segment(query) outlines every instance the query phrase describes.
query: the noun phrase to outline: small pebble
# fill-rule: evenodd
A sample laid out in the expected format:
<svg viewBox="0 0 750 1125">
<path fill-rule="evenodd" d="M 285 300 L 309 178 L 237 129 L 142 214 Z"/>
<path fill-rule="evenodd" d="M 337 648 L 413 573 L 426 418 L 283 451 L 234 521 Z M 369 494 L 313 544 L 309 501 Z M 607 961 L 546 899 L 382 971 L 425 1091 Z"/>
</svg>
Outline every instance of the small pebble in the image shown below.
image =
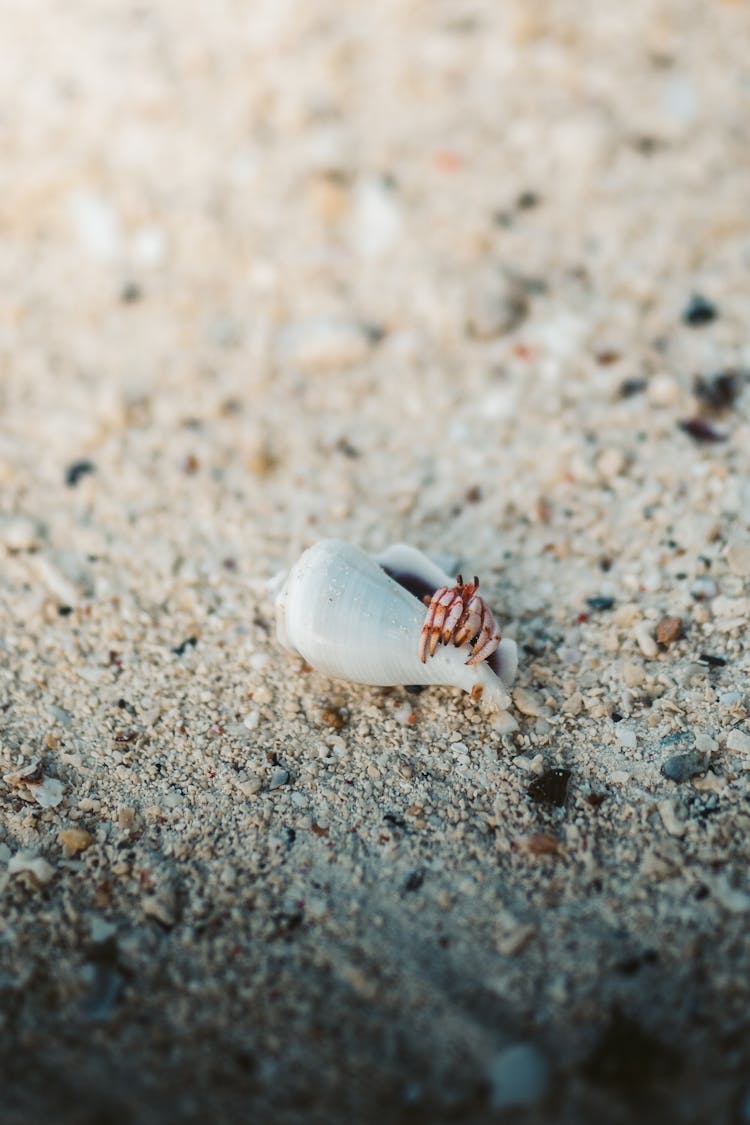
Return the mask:
<svg viewBox="0 0 750 1125">
<path fill-rule="evenodd" d="M 562 709 L 563 713 L 575 717 L 583 710 L 584 704 L 584 700 L 582 694 L 576 690 L 563 704 Z"/>
<path fill-rule="evenodd" d="M 519 724 L 516 718 L 508 711 L 502 711 L 495 716 L 492 725 L 496 733 L 502 736 L 511 734 L 519 729 Z"/>
<path fill-rule="evenodd" d="M 176 901 L 174 895 L 170 892 L 165 890 L 158 894 L 147 895 L 142 899 L 141 904 L 144 915 L 155 920 L 168 929 L 172 928 L 176 921 Z"/>
<path fill-rule="evenodd" d="M 704 732 L 700 732 L 695 735 L 694 741 L 696 750 L 704 754 L 710 755 L 718 750 L 718 742 L 709 735 Z"/>
<path fill-rule="evenodd" d="M 618 726 L 617 731 L 617 740 L 622 747 L 626 749 L 635 749 L 637 745 L 637 737 L 635 731 L 629 728 Z"/>
<path fill-rule="evenodd" d="M 91 190 L 81 190 L 73 193 L 68 200 L 69 215 L 73 229 L 82 247 L 92 259 L 99 261 L 108 261 L 114 259 L 120 251 L 122 238 L 120 217 L 114 206 L 105 196 Z"/>
<path fill-rule="evenodd" d="M 9 551 L 14 553 L 39 549 L 41 543 L 41 530 L 38 524 L 29 517 L 21 515 L 0 516 L 0 543 Z"/>
<path fill-rule="evenodd" d="M 663 800 L 658 803 L 657 808 L 665 828 L 670 835 L 677 837 L 681 837 L 685 834 L 686 828 L 684 821 L 679 816 L 675 802 L 668 800 Z"/>
<path fill-rule="evenodd" d="M 592 610 L 599 611 L 603 611 L 611 609 L 614 605 L 614 598 L 607 596 L 594 596 L 586 599 L 586 603 Z"/>
<path fill-rule="evenodd" d="M 729 435 L 725 430 L 719 429 L 704 418 L 697 416 L 679 421 L 678 426 L 699 444 L 714 444 L 728 440 Z"/>
<path fill-rule="evenodd" d="M 733 886 L 726 874 L 717 874 L 709 885 L 714 896 L 723 908 L 732 914 L 743 914 L 750 911 L 750 894 L 742 888 Z"/>
<path fill-rule="evenodd" d="M 730 541 L 726 551 L 726 555 L 727 563 L 732 574 L 736 575 L 743 578 L 750 577 L 750 538 L 744 536 L 740 537 L 739 536 Z"/>
<path fill-rule="evenodd" d="M 370 350 L 372 341 L 363 326 L 353 320 L 319 319 L 288 324 L 282 331 L 279 343 L 280 356 L 282 361 L 306 374 L 319 374 L 352 368 L 364 362 Z"/>
<path fill-rule="evenodd" d="M 627 687 L 637 687 L 641 685 L 645 678 L 645 672 L 642 666 L 633 662 L 626 662 L 623 667 L 622 672 L 622 677 L 624 682 Z"/>
<path fill-rule="evenodd" d="M 692 327 L 698 327 L 710 323 L 718 317 L 718 309 L 710 300 L 699 294 L 694 294 L 683 311 L 682 318 L 683 322 Z"/>
<path fill-rule="evenodd" d="M 718 697 L 718 702 L 721 707 L 728 709 L 733 709 L 743 704 L 744 700 L 743 693 L 739 691 L 721 692 Z"/>
<path fill-rule="evenodd" d="M 495 269 L 484 273 L 469 291 L 467 315 L 467 328 L 470 335 L 477 339 L 488 340 L 507 334 L 519 326 L 528 313 L 528 296 L 522 284 L 503 271 Z"/>
<path fill-rule="evenodd" d="M 75 855 L 82 851 L 86 850 L 93 842 L 93 837 L 87 830 L 73 828 L 61 830 L 58 834 L 58 840 L 69 855 Z"/>
<path fill-rule="evenodd" d="M 711 668 L 715 668 L 724 667 L 726 664 L 726 658 L 713 654 L 707 653 L 701 653 L 698 658 L 700 663 Z"/>
<path fill-rule="evenodd" d="M 55 874 L 54 869 L 43 857 L 22 851 L 11 857 L 8 864 L 8 871 L 10 875 L 25 873 L 29 874 L 38 885 L 45 885 L 51 881 Z"/>
<path fill-rule="evenodd" d="M 648 659 L 654 659 L 658 654 L 658 646 L 648 626 L 645 622 L 641 622 L 636 625 L 634 631 L 635 639 L 644 656 Z"/>
<path fill-rule="evenodd" d="M 403 221 L 398 194 L 389 180 L 384 177 L 367 177 L 358 181 L 354 193 L 350 233 L 354 249 L 361 258 L 370 261 L 377 260 L 396 248 L 401 240 Z"/>
<path fill-rule="evenodd" d="M 651 405 L 659 407 L 668 407 L 676 405 L 680 397 L 680 386 L 672 376 L 665 374 L 658 374 L 651 379 L 648 385 L 647 394 L 648 400 Z"/>
<path fill-rule="evenodd" d="M 699 601 L 708 600 L 716 596 L 718 589 L 717 585 L 714 579 L 706 575 L 703 575 L 696 578 L 692 584 L 690 590 L 691 596 Z"/>
<path fill-rule="evenodd" d="M 514 704 L 521 713 L 527 716 L 538 717 L 546 713 L 543 705 L 537 696 L 531 691 L 527 689 L 519 687 L 514 690 L 512 694 Z"/>
<path fill-rule="evenodd" d="M 95 473 L 96 468 L 93 462 L 89 460 L 77 460 L 69 465 L 65 472 L 65 482 L 68 487 L 75 487 L 84 476 Z"/>
<path fill-rule="evenodd" d="M 672 756 L 663 763 L 660 771 L 663 776 L 677 783 L 682 783 L 693 777 L 705 772 L 707 767 L 707 759 L 705 755 L 697 751 Z"/>
<path fill-rule="evenodd" d="M 732 407 L 739 393 L 740 383 L 738 372 L 730 370 L 720 373 L 709 378 L 697 376 L 694 382 L 694 394 L 709 409 L 718 412 L 724 411 Z"/>
<path fill-rule="evenodd" d="M 545 1057 L 537 1047 L 528 1043 L 517 1043 L 505 1047 L 490 1062 L 486 1075 L 489 1086 L 489 1103 L 492 1110 L 501 1111 L 532 1106 L 543 1100 L 549 1087 L 549 1065 Z"/>
<path fill-rule="evenodd" d="M 528 787 L 527 792 L 535 803 L 551 805 L 557 807 L 561 807 L 565 804 L 571 771 L 567 769 L 553 768 L 547 770 L 532 781 Z"/>
<path fill-rule="evenodd" d="M 668 645 L 678 640 L 682 636 L 683 630 L 683 623 L 681 618 L 677 616 L 663 617 L 656 626 L 655 634 L 656 640 L 659 644 Z"/>
<path fill-rule="evenodd" d="M 272 775 L 269 785 L 269 790 L 274 790 L 286 784 L 289 779 L 289 771 L 282 769 L 277 769 Z"/>
<path fill-rule="evenodd" d="M 117 931 L 117 926 L 113 923 L 97 915 L 92 915 L 89 920 L 90 933 L 91 941 L 95 944 L 102 944 L 108 941 L 116 935 Z"/>
<path fill-rule="evenodd" d="M 750 734 L 738 728 L 734 728 L 727 737 L 726 742 L 726 746 L 728 750 L 750 757 Z"/>
</svg>

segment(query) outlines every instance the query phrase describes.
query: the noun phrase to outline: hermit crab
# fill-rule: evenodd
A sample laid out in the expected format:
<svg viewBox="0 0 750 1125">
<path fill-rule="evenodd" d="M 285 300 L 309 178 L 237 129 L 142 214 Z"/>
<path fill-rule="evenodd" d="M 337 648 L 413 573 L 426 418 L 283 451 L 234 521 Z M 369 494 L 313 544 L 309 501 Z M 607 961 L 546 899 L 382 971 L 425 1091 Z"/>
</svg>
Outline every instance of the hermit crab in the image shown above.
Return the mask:
<svg viewBox="0 0 750 1125">
<path fill-rule="evenodd" d="M 353 545 L 334 539 L 323 539 L 306 550 L 289 572 L 275 580 L 277 637 L 282 646 L 302 656 L 314 669 L 333 677 L 371 685 L 449 685 L 463 689 L 489 708 L 506 709 L 510 701 L 508 692 L 517 668 L 517 647 L 511 638 L 501 638 L 493 615 L 477 592 L 478 580 L 464 584 L 460 576 L 456 586 L 439 565 L 413 547 L 400 543 L 373 557 Z"/>
<path fill-rule="evenodd" d="M 426 595 L 424 599 L 429 608 L 422 628 L 419 644 L 419 657 L 423 663 L 435 654 L 438 644 L 452 644 L 459 649 L 471 641 L 473 645 L 466 661 L 468 665 L 478 664 L 490 657 L 498 647 L 501 637 L 492 613 L 478 594 L 479 579 L 475 576 L 472 583 L 463 584 L 463 577 L 459 573 L 456 586 L 439 588 L 429 599 Z"/>
</svg>

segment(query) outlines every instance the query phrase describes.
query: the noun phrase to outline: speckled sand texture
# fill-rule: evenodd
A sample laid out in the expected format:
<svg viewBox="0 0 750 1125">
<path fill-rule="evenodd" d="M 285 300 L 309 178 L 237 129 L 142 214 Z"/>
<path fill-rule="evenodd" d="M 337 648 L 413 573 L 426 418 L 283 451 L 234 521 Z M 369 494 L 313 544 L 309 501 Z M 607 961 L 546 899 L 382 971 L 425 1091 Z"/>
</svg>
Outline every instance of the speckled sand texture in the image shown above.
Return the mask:
<svg viewBox="0 0 750 1125">
<path fill-rule="evenodd" d="M 0 951 L 0 1119 L 4 1125 L 163 1125 L 186 1122 L 750 1123 L 750 337 L 750 9 L 740 0 L 511 0 L 115 2 L 27 0 L 0 7 Z M 482 578 L 482 590 L 522 655 L 513 709 L 492 719 L 452 689 L 388 690 L 331 682 L 278 649 L 267 581 L 323 535 L 375 550 L 406 540 Z"/>
</svg>

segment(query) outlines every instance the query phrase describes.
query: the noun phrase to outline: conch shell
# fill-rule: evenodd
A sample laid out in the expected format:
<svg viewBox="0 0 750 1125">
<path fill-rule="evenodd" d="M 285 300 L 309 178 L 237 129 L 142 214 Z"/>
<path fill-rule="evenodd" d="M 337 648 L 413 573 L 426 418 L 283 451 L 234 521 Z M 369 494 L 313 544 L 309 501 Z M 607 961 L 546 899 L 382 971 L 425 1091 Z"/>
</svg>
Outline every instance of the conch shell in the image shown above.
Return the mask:
<svg viewBox="0 0 750 1125">
<path fill-rule="evenodd" d="M 307 549 L 285 577 L 276 598 L 277 637 L 282 646 L 302 656 L 314 669 L 331 677 L 369 685 L 448 685 L 463 689 L 490 708 L 506 709 L 510 701 L 508 692 L 517 668 L 516 642 L 506 637 L 488 660 L 470 666 L 466 662 L 471 646 L 439 645 L 432 656 L 421 662 L 418 643 L 427 612 L 422 598 L 455 581 L 417 549 L 402 544 L 392 547 L 378 556 L 370 556 L 353 545 L 334 539 L 323 539 Z"/>
</svg>

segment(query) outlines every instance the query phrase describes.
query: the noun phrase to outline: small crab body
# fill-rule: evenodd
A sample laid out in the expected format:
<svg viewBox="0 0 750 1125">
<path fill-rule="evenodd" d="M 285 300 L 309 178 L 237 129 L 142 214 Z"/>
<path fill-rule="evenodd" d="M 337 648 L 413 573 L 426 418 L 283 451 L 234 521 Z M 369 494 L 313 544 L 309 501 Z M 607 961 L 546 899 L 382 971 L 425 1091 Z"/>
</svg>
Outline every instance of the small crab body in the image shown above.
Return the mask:
<svg viewBox="0 0 750 1125">
<path fill-rule="evenodd" d="M 458 649 L 472 641 L 472 648 L 466 661 L 467 665 L 476 665 L 487 659 L 497 649 L 501 639 L 501 635 L 491 612 L 477 592 L 480 580 L 475 576 L 473 582 L 464 584 L 462 576 L 458 574 L 457 585 L 450 587 L 441 587 L 429 598 L 424 599 L 428 607 L 419 642 L 419 658 L 424 663 L 428 656 L 433 657 L 439 644 L 447 645 L 451 643 Z"/>
</svg>

